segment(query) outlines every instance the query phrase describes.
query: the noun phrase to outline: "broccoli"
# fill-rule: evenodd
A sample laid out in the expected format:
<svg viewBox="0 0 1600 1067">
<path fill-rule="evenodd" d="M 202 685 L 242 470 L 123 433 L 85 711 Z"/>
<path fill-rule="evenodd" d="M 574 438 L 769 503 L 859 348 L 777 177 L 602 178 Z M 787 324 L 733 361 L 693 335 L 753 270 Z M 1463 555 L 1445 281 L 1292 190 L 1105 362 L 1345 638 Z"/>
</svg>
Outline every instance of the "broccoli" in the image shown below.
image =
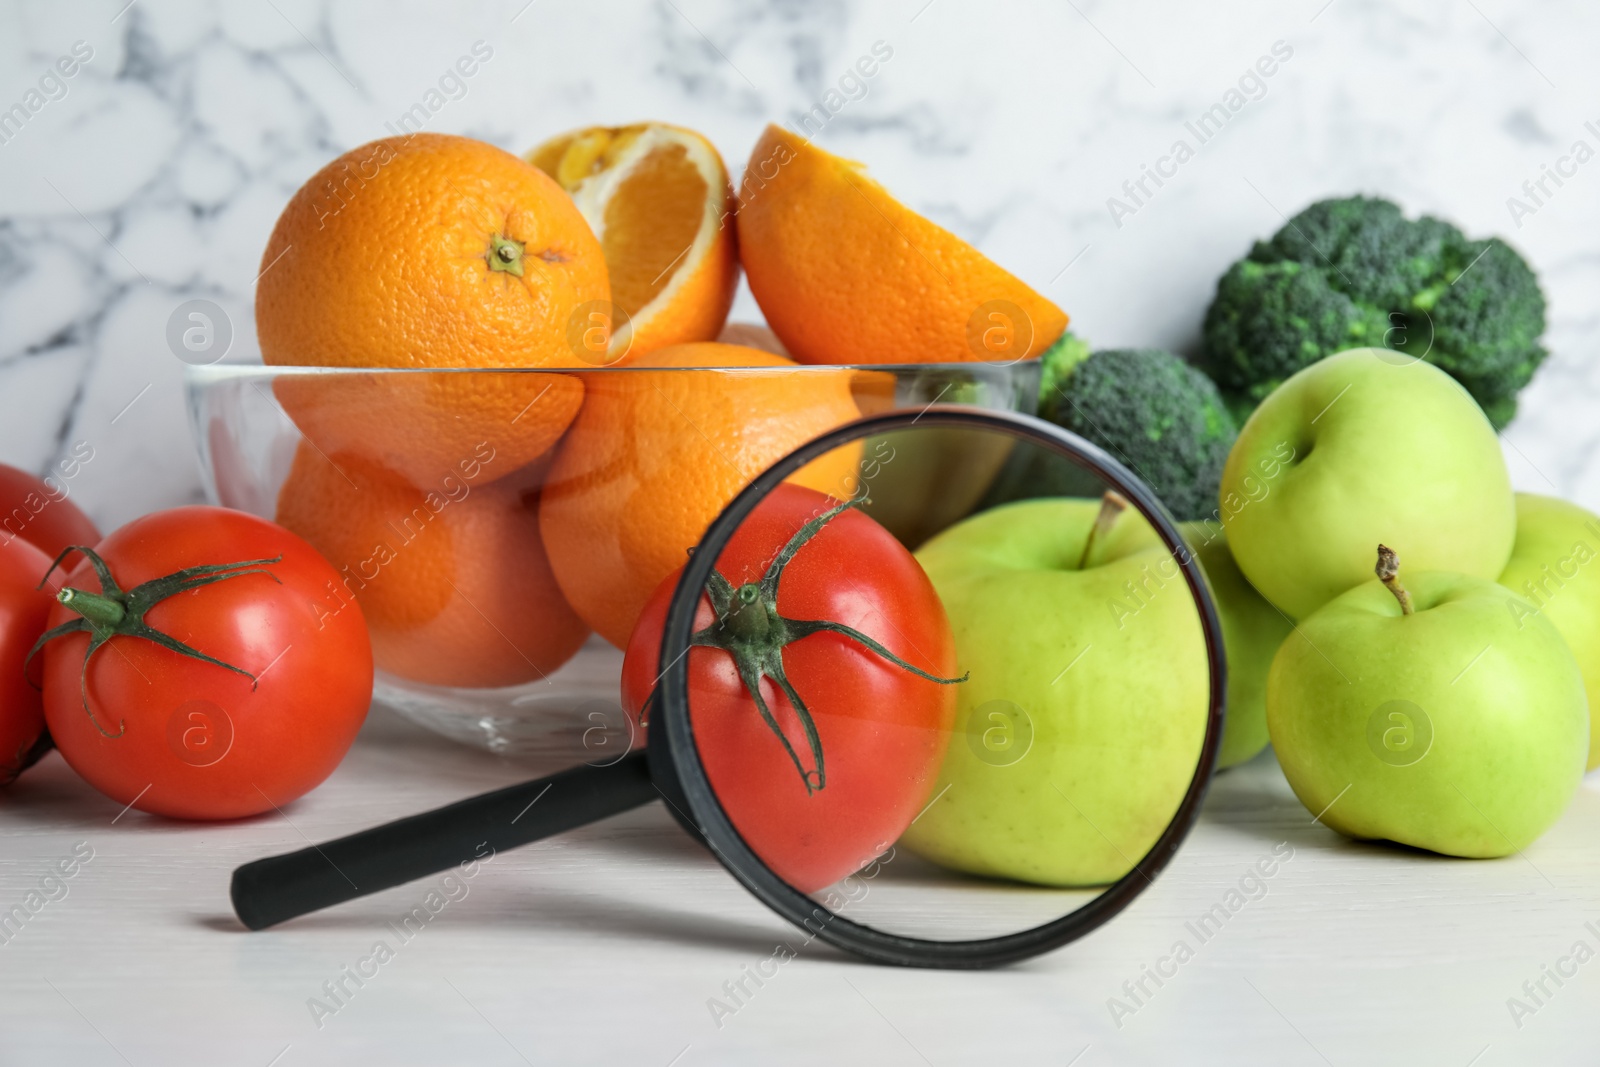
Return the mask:
<svg viewBox="0 0 1600 1067">
<path fill-rule="evenodd" d="M 1478 402 L 1497 430 L 1509 422 L 1516 409 L 1516 396 L 1548 353 L 1539 343 L 1545 324 L 1545 301 L 1532 270 L 1516 252 L 1499 239 L 1470 240 L 1451 224 L 1434 218 L 1407 219 L 1397 205 L 1382 199 L 1357 196 L 1313 203 L 1224 273 L 1205 319 L 1202 366 L 1221 387 L 1236 415 L 1250 410 L 1288 376 L 1323 357 L 1351 347 L 1378 346 L 1418 355 L 1454 376 Z"/>
<path fill-rule="evenodd" d="M 1210 516 L 1216 511 L 1221 470 L 1236 436 L 1236 427 L 1215 384 L 1201 372 L 1170 352 L 1148 348 L 1089 351 L 1085 343 L 1068 333 L 1042 356 L 1041 416 L 1093 442 L 1120 460 L 1144 480 L 1180 521 Z"/>
<path fill-rule="evenodd" d="M 1087 341 L 1075 336 L 1069 329 L 1040 356 L 1039 408 L 1042 417 L 1051 418 L 1050 411 L 1063 383 L 1075 367 L 1090 357 L 1091 349 Z"/>
</svg>

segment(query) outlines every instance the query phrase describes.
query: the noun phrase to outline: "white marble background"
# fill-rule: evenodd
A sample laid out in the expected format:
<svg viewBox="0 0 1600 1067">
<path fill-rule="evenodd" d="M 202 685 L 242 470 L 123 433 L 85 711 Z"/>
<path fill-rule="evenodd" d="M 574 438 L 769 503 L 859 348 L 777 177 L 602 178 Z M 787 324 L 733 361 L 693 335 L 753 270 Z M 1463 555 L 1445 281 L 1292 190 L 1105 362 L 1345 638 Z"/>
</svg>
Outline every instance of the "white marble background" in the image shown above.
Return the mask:
<svg viewBox="0 0 1600 1067">
<path fill-rule="evenodd" d="M 227 308 L 246 354 L 260 248 L 289 193 L 332 156 L 380 135 L 480 39 L 494 55 L 427 127 L 477 136 L 517 152 L 567 127 L 660 118 L 703 130 L 738 170 L 764 123 L 792 119 L 815 104 L 879 40 L 894 56 L 821 132 L 819 144 L 863 160 L 906 202 L 968 239 L 1060 303 L 1096 345 L 1146 343 L 1192 352 L 1216 276 L 1256 238 L 1316 197 L 1367 190 L 1454 220 L 1470 233 L 1506 235 L 1535 264 L 1550 300 L 1549 360 L 1504 439 L 1517 485 L 1600 507 L 1600 197 L 1600 161 L 1587 164 L 1518 229 L 1505 202 L 1581 137 L 1600 149 L 1584 122 L 1600 119 L 1600 5 L 1584 2 L 1307 0 L 990 2 L 971 0 L 839 0 L 400 3 L 8 1 L 0 9 L 0 110 L 20 101 L 81 40 L 93 57 L 0 148 L 0 460 L 42 472 L 85 441 L 95 457 L 70 485 L 80 501 L 107 528 L 147 510 L 201 497 L 181 393 L 181 365 L 165 343 L 166 321 L 180 302 L 201 295 Z M 1105 203 L 1279 39 L 1294 53 L 1246 108 L 1136 214 L 1115 225 Z M 746 292 L 735 314 L 760 316 Z"/>
</svg>

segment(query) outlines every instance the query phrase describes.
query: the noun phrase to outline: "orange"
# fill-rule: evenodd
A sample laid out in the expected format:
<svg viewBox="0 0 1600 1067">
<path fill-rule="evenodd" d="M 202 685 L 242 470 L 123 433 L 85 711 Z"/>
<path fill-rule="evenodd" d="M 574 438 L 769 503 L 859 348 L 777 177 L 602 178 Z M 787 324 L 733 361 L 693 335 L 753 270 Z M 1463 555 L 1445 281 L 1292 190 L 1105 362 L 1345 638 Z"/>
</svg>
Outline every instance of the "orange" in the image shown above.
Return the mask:
<svg viewBox="0 0 1600 1067">
<path fill-rule="evenodd" d="M 735 202 L 726 167 L 712 144 L 694 131 L 659 123 L 646 123 L 620 127 L 594 127 L 557 136 L 534 149 L 525 157 L 569 191 L 601 242 L 610 276 L 613 300 L 618 310 L 609 351 L 613 361 L 673 344 L 716 339 L 731 306 L 739 269 L 733 213 Z"/>
<path fill-rule="evenodd" d="M 517 371 L 490 372 L 486 370 L 421 372 L 376 371 L 368 372 L 285 374 L 275 380 L 273 389 L 278 401 L 305 437 L 323 453 L 359 455 L 419 487 L 437 489 L 461 466 L 484 448 L 493 448 L 504 458 L 492 472 L 498 478 L 545 454 L 573 420 L 583 400 L 581 375 Z"/>
<path fill-rule="evenodd" d="M 510 686 L 541 679 L 560 667 L 583 643 L 589 630 L 561 597 L 543 550 L 537 514 L 537 491 L 547 460 L 492 482 L 489 476 L 501 457 L 470 462 L 437 489 L 422 489 L 355 453 L 326 455 L 302 441 L 278 498 L 277 521 L 309 541 L 341 574 L 341 585 L 329 590 L 322 609 L 334 613 L 353 596 L 368 622 L 377 666 L 394 675 L 428 684 L 467 687 Z"/>
<path fill-rule="evenodd" d="M 541 528 L 556 578 L 567 598 L 587 624 L 618 647 L 625 646 L 636 619 L 654 588 L 681 564 L 721 509 L 760 472 L 807 440 L 859 415 L 851 395 L 852 371 L 799 367 L 787 359 L 751 348 L 712 342 L 669 347 L 631 361 L 628 368 L 591 375 L 585 406 L 557 451 L 540 507 Z M 854 491 L 860 449 L 859 445 L 830 452 L 799 471 L 791 480 L 840 498 Z M 636 367 L 699 368 L 653 371 Z"/>
<path fill-rule="evenodd" d="M 500 149 L 471 139 L 434 133 L 382 139 L 345 153 L 302 186 L 281 214 L 262 257 L 255 318 L 263 357 L 268 364 L 366 368 L 583 368 L 600 361 L 577 340 L 589 306 L 609 306 L 610 292 L 602 248 L 569 197 L 542 172 Z M 572 376 L 388 375 L 280 378 L 278 399 L 306 436 L 325 452 L 358 454 L 420 484 L 436 484 L 487 440 L 503 453 L 502 471 L 517 468 L 549 449 L 581 405 L 582 383 Z"/>
<path fill-rule="evenodd" d="M 1064 332 L 1068 318 L 1061 309 L 954 235 L 903 206 L 858 163 L 827 153 L 788 131 L 769 124 L 750 157 L 739 192 L 738 230 L 741 256 L 748 283 L 767 320 L 794 358 L 807 363 L 864 364 L 1018 360 L 1039 355 Z"/>
</svg>

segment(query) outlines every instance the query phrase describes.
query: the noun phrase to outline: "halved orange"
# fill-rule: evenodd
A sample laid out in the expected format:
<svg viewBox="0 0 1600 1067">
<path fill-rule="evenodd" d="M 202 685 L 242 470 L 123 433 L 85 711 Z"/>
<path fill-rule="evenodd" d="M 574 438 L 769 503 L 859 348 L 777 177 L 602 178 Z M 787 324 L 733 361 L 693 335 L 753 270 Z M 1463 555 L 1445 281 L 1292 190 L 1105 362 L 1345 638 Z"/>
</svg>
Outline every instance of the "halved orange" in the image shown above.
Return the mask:
<svg viewBox="0 0 1600 1067">
<path fill-rule="evenodd" d="M 749 285 L 767 320 L 793 358 L 805 363 L 868 364 L 1018 360 L 1039 355 L 1063 334 L 1068 318 L 1060 308 L 959 238 L 901 204 L 858 163 L 827 153 L 787 130 L 770 125 L 753 151 L 740 188 L 738 218 L 740 252 Z"/>
<path fill-rule="evenodd" d="M 619 313 L 611 326 L 610 362 L 673 344 L 716 339 L 731 307 L 739 267 L 733 216 L 735 200 L 725 165 L 711 142 L 693 131 L 657 122 L 619 127 L 594 127 L 557 136 L 534 149 L 524 157 L 567 190 L 601 242 L 610 278 L 612 299 Z"/>
</svg>

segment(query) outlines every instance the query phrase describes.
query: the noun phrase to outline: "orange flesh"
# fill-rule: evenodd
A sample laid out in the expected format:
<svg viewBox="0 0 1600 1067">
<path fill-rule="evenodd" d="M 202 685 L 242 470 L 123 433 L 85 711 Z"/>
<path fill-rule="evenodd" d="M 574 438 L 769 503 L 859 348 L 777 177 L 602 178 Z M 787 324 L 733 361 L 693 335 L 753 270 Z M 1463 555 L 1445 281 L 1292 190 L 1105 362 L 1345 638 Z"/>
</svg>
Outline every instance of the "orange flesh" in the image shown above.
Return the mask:
<svg viewBox="0 0 1600 1067">
<path fill-rule="evenodd" d="M 635 315 L 666 288 L 674 276 L 672 270 L 693 243 L 701 227 L 705 202 L 709 193 L 706 182 L 681 145 L 671 145 L 651 153 L 637 165 L 609 201 L 605 214 L 602 245 L 611 274 L 612 300 L 630 316 Z"/>
</svg>

